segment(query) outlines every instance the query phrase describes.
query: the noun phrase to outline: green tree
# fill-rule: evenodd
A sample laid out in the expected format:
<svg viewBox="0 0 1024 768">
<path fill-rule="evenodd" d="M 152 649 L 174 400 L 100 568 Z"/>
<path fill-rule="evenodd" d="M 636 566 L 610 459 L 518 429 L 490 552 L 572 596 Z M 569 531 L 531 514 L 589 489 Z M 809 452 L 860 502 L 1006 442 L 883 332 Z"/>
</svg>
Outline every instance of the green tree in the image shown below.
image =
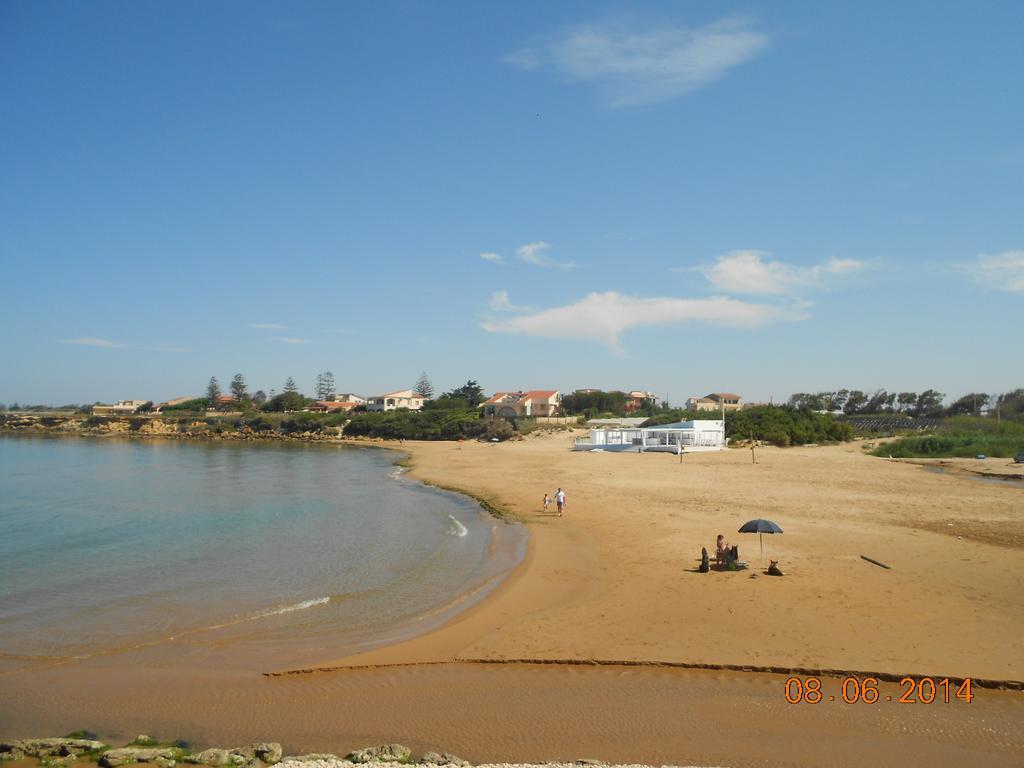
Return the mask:
<svg viewBox="0 0 1024 768">
<path fill-rule="evenodd" d="M 864 392 L 857 390 L 853 390 L 848 393 L 848 396 L 843 406 L 843 410 L 846 415 L 851 415 L 856 414 L 862 411 L 867 403 L 868 399 Z"/>
<path fill-rule="evenodd" d="M 426 372 L 422 372 L 417 381 L 414 387 L 414 391 L 426 400 L 432 399 L 434 394 L 434 388 L 431 381 Z"/>
<path fill-rule="evenodd" d="M 876 414 L 885 412 L 889 398 L 889 394 L 883 389 L 875 391 L 867 401 L 862 410 L 863 413 L 870 414 Z"/>
<path fill-rule="evenodd" d="M 218 409 L 220 404 L 221 391 L 217 377 L 211 377 L 208 384 L 206 395 L 207 407 L 213 410 Z"/>
<path fill-rule="evenodd" d="M 959 398 L 948 406 L 945 411 L 945 415 L 949 416 L 970 415 L 978 416 L 991 397 L 985 393 L 969 393 Z"/>
<path fill-rule="evenodd" d="M 243 374 L 237 373 L 233 378 L 230 387 L 231 392 L 235 399 L 240 401 L 247 397 L 247 386 Z"/>
<path fill-rule="evenodd" d="M 917 393 L 911 392 L 900 392 L 897 397 L 897 403 L 898 409 L 902 412 L 908 412 L 913 411 L 916 406 L 918 397 Z"/>
<path fill-rule="evenodd" d="M 918 396 L 914 415 L 919 416 L 933 417 L 941 415 L 943 410 L 942 401 L 946 395 L 930 388 Z"/>
<path fill-rule="evenodd" d="M 332 400 L 336 393 L 334 376 L 332 372 L 328 371 L 317 375 L 315 389 L 316 399 L 322 401 Z"/>
<path fill-rule="evenodd" d="M 443 394 L 452 399 L 458 399 L 465 400 L 470 406 L 474 408 L 483 403 L 486 398 L 484 397 L 483 390 L 475 380 L 469 380 L 466 384 Z"/>
<path fill-rule="evenodd" d="M 1020 420 L 1024 419 L 1024 388 L 1018 388 L 1018 389 L 1002 394 L 996 399 L 996 412 L 997 418 Z"/>
<path fill-rule="evenodd" d="M 258 407 L 262 407 L 266 403 L 267 399 L 266 393 L 261 390 L 257 390 L 252 397 L 253 403 Z"/>
<path fill-rule="evenodd" d="M 284 393 L 297 393 L 298 391 L 297 385 L 292 377 L 288 377 L 285 383 L 284 388 Z"/>
<path fill-rule="evenodd" d="M 313 401 L 303 396 L 297 392 L 286 392 L 279 394 L 272 398 L 264 405 L 262 410 L 269 412 L 287 412 L 298 411 L 306 407 Z"/>
</svg>

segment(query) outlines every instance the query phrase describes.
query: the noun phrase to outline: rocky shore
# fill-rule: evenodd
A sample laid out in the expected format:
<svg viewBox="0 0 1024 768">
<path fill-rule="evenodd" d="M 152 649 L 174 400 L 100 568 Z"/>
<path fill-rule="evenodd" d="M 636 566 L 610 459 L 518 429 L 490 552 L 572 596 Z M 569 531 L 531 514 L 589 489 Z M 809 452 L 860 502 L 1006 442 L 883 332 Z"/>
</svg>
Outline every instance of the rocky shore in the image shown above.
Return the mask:
<svg viewBox="0 0 1024 768">
<path fill-rule="evenodd" d="M 87 762 L 94 762 L 103 768 L 116 768 L 138 764 L 153 764 L 159 768 L 175 768 L 178 764 L 208 766 L 212 768 L 265 768 L 276 765 L 282 768 L 393 768 L 399 765 L 450 766 L 468 768 L 472 764 L 450 753 L 427 752 L 416 758 L 409 747 L 399 744 L 390 744 L 359 749 L 342 757 L 332 754 L 283 755 L 281 744 L 276 742 L 260 742 L 233 748 L 210 748 L 193 753 L 181 742 L 163 745 L 148 736 L 140 735 L 128 746 L 114 748 L 96 739 L 68 737 L 0 741 L 0 760 L 13 762 L 35 759 L 38 765 L 53 768 Z M 478 768 L 577 768 L 584 766 L 606 768 L 634 768 L 634 766 L 613 766 L 598 760 L 582 759 L 571 763 L 553 762 L 540 764 L 500 763 L 479 764 Z"/>
<path fill-rule="evenodd" d="M 150 415 L 140 416 L 88 416 L 80 414 L 44 414 L 0 413 L 0 433 L 35 435 L 107 437 L 148 437 L 195 440 L 337 442 L 341 436 L 338 428 L 327 431 L 299 431 L 285 432 L 278 429 L 255 429 L 230 416 L 191 417 Z M 345 438 L 373 443 L 381 440 L 353 438 Z"/>
</svg>

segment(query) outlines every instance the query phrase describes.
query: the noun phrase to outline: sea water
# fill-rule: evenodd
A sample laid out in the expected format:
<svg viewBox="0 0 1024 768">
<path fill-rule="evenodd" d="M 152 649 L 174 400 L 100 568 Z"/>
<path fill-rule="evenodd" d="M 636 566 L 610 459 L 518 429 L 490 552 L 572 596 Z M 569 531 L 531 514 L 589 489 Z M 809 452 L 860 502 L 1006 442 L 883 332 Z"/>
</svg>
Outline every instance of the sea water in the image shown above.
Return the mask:
<svg viewBox="0 0 1024 768">
<path fill-rule="evenodd" d="M 411 481 L 394 464 L 395 452 L 333 445 L 208 443 L 129 439 L 33 438 L 0 436 L 0 659 L 5 667 L 43 664 L 173 644 L 290 649 L 289 660 L 339 656 L 426 629 L 486 592 L 522 557 L 526 539 L 519 527 L 496 522 L 470 499 Z"/>
</svg>

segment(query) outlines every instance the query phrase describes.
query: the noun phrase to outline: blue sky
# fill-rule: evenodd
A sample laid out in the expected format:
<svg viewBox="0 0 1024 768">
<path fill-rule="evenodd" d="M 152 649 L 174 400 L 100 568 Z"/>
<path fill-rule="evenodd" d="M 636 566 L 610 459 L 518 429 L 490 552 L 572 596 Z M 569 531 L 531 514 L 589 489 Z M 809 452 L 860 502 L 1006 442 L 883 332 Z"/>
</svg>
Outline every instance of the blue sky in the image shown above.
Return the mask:
<svg viewBox="0 0 1024 768">
<path fill-rule="evenodd" d="M 279 389 L 290 375 L 308 392 L 318 371 L 333 370 L 340 390 L 367 393 L 409 387 L 425 369 L 439 390 L 476 378 L 486 388 L 646 388 L 675 402 L 710 391 L 735 391 L 756 400 L 840 387 L 1004 391 L 1024 384 L 1020 329 L 1024 314 L 1024 6 L 1019 3 L 511 3 L 9 2 L 0 3 L 0 320 L 3 330 L 0 402 L 86 402 L 199 394 L 212 374 L 224 383 L 241 370 L 253 388 Z"/>
</svg>

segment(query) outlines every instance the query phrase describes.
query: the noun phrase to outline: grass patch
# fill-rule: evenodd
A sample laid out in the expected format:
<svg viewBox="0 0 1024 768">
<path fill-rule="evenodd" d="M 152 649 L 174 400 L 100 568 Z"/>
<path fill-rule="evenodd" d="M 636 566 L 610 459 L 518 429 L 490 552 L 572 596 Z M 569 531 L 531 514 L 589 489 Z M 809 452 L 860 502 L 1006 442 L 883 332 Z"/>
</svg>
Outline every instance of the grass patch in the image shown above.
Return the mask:
<svg viewBox="0 0 1024 768">
<path fill-rule="evenodd" d="M 1012 422 L 1000 422 L 985 418 L 963 417 L 949 420 L 945 428 L 929 434 L 903 437 L 879 446 L 871 452 L 873 456 L 900 458 L 972 458 L 980 454 L 995 458 L 1011 458 L 1024 450 L 1024 424 Z"/>
<path fill-rule="evenodd" d="M 86 730 L 78 730 L 67 734 L 64 738 L 76 739 L 97 740 L 98 736 L 93 732 Z"/>
</svg>

